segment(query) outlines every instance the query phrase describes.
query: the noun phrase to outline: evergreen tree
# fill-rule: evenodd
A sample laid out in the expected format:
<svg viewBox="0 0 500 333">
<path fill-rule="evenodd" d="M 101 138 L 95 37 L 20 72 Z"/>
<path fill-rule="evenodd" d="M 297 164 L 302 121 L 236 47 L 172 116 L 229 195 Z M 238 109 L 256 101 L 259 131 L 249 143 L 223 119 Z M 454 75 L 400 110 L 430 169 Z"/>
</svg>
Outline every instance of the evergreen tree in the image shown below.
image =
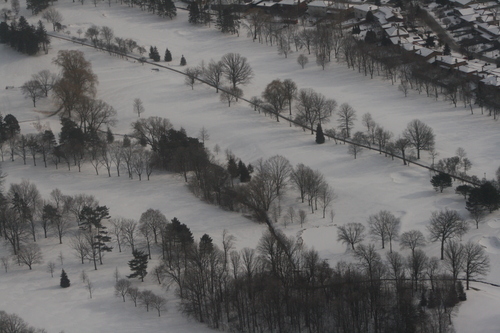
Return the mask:
<svg viewBox="0 0 500 333">
<path fill-rule="evenodd" d="M 238 166 L 236 163 L 235 158 L 231 156 L 228 160 L 227 166 L 227 170 L 231 178 L 231 185 L 232 183 L 234 178 L 238 177 L 240 175 Z"/>
<path fill-rule="evenodd" d="M 452 185 L 452 179 L 450 175 L 444 173 L 440 173 L 438 174 L 433 176 L 430 182 L 436 191 L 439 189 L 441 193 L 443 192 L 444 188 L 451 187 Z"/>
<path fill-rule="evenodd" d="M 241 183 L 249 182 L 251 180 L 251 176 L 245 164 L 240 160 L 238 163 L 238 167 L 240 180 Z"/>
<path fill-rule="evenodd" d="M 8 24 L 4 21 L 0 22 L 0 43 L 9 43 L 10 39 L 10 29 Z"/>
<path fill-rule="evenodd" d="M 166 62 L 170 62 L 172 61 L 172 57 L 171 53 L 168 48 L 167 48 L 165 52 L 164 61 Z"/>
<path fill-rule="evenodd" d="M 323 144 L 325 141 L 325 139 L 321 124 L 319 124 L 317 125 L 316 134 L 316 140 L 315 140 L 317 144 Z"/>
<path fill-rule="evenodd" d="M 128 148 L 126 147 L 130 147 L 131 143 L 131 141 L 129 137 L 127 136 L 129 135 L 124 135 L 123 140 L 123 147 Z"/>
<path fill-rule="evenodd" d="M 137 277 L 141 278 L 142 283 L 144 281 L 144 277 L 147 275 L 148 255 L 148 254 L 143 251 L 138 250 L 134 250 L 133 253 L 134 258 L 128 262 L 128 264 L 132 272 L 132 274 L 128 275 L 127 278 L 133 278 Z"/>
<path fill-rule="evenodd" d="M 110 144 L 114 142 L 114 134 L 112 132 L 110 127 L 107 128 L 106 139 L 107 143 Z"/>
<path fill-rule="evenodd" d="M 201 16 L 199 6 L 197 2 L 195 1 L 194 1 L 188 6 L 189 12 L 189 20 L 188 18 L 189 23 L 196 24 L 200 23 L 201 21 Z"/>
<path fill-rule="evenodd" d="M 155 45 L 153 48 L 152 46 L 152 49 L 150 53 L 150 58 L 154 60 L 153 61 L 157 62 L 160 61 L 161 58 L 157 48 Z"/>
<path fill-rule="evenodd" d="M 187 63 L 185 57 L 182 55 L 180 62 L 180 66 L 185 66 Z"/>
<path fill-rule="evenodd" d="M 63 268 L 61 275 L 60 281 L 60 285 L 62 288 L 66 288 L 70 286 L 70 281 L 66 273 Z"/>
<path fill-rule="evenodd" d="M 148 56 L 150 59 L 153 59 L 154 55 L 154 50 L 153 46 L 150 46 L 150 48 Z"/>
<path fill-rule="evenodd" d="M 170 18 L 171 19 L 177 15 L 176 8 L 174 2 L 171 0 L 164 0 L 164 5 L 163 3 L 164 9 L 164 15 Z"/>
<path fill-rule="evenodd" d="M 451 50 L 448 44 L 447 43 L 444 45 L 443 54 L 445 55 L 449 55 L 451 54 Z"/>
</svg>

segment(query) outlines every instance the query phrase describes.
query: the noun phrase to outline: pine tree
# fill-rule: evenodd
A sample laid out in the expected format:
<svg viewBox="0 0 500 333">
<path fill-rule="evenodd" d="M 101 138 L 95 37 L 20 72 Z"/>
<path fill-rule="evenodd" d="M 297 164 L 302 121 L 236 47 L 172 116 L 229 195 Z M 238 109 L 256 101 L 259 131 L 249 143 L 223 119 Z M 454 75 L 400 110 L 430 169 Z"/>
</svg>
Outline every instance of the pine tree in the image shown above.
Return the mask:
<svg viewBox="0 0 500 333">
<path fill-rule="evenodd" d="M 166 62 L 170 62 L 172 61 L 172 57 L 171 53 L 168 48 L 167 48 L 165 52 L 164 61 Z"/>
<path fill-rule="evenodd" d="M 185 57 L 182 55 L 180 62 L 180 66 L 185 66 L 187 63 Z"/>
<path fill-rule="evenodd" d="M 240 160 L 238 163 L 238 168 L 239 172 L 240 182 L 243 183 L 247 182 L 251 180 L 251 177 L 249 172 L 248 169 L 244 163 Z"/>
<path fill-rule="evenodd" d="M 317 125 L 316 134 L 316 140 L 315 140 L 317 144 L 323 144 L 325 141 L 325 139 L 321 124 L 319 124 Z"/>
<path fill-rule="evenodd" d="M 156 62 L 160 61 L 161 58 L 157 48 L 158 47 L 154 46 L 152 52 L 152 57 L 150 58 L 154 59 L 152 60 Z"/>
<path fill-rule="evenodd" d="M 144 277 L 147 275 L 148 255 L 148 254 L 143 251 L 138 250 L 134 250 L 133 253 L 134 258 L 128 262 L 128 264 L 132 272 L 132 274 L 128 275 L 127 278 L 133 278 L 137 277 L 141 278 L 142 283 L 144 281 Z"/>
<path fill-rule="evenodd" d="M 239 176 L 239 169 L 233 156 L 228 159 L 227 168 L 227 170 L 231 178 L 231 184 L 233 184 L 233 179 Z"/>
<path fill-rule="evenodd" d="M 189 23 L 197 24 L 200 23 L 201 19 L 201 17 L 199 7 L 197 2 L 195 1 L 193 1 L 189 6 L 189 20 L 188 18 Z"/>
<path fill-rule="evenodd" d="M 445 55 L 449 55 L 451 54 L 451 50 L 448 44 L 447 43 L 444 45 L 443 54 Z"/>
<path fill-rule="evenodd" d="M 114 134 L 112 132 L 110 127 L 108 125 L 106 136 L 106 140 L 108 144 L 110 144 L 114 142 Z"/>
<path fill-rule="evenodd" d="M 61 275 L 60 284 L 60 285 L 62 288 L 66 288 L 70 286 L 70 281 L 66 273 L 63 268 Z"/>
<path fill-rule="evenodd" d="M 164 6 L 165 16 L 167 16 L 171 19 L 177 15 L 176 8 L 174 2 L 171 0 L 165 0 L 164 2 Z"/>
<path fill-rule="evenodd" d="M 450 175 L 444 173 L 440 173 L 434 176 L 433 176 L 430 182 L 436 191 L 439 189 L 441 193 L 443 192 L 444 188 L 451 187 L 452 185 L 452 179 Z"/>
</svg>

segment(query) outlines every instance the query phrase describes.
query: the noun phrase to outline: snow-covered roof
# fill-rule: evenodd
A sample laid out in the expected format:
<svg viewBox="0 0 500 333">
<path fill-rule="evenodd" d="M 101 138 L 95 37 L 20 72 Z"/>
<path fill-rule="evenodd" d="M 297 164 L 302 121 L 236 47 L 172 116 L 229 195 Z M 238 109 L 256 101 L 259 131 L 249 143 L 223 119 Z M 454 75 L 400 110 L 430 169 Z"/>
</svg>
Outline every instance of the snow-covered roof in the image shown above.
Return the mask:
<svg viewBox="0 0 500 333">
<path fill-rule="evenodd" d="M 494 36 L 499 36 L 500 34 L 500 27 L 495 25 L 490 25 L 486 23 L 479 23 L 476 25 L 484 31 Z"/>
<path fill-rule="evenodd" d="M 257 3 L 256 6 L 259 7 L 271 7 L 277 4 L 276 2 L 270 1 L 264 1 Z"/>
<path fill-rule="evenodd" d="M 467 74 L 470 74 L 478 71 L 477 70 L 477 69 L 472 68 L 467 65 L 462 65 L 464 66 L 459 66 L 458 69 L 460 72 Z"/>
<path fill-rule="evenodd" d="M 385 30 L 389 37 L 394 36 L 407 36 L 409 35 L 407 31 L 403 28 L 398 26 L 392 26 L 386 29 Z"/>
<path fill-rule="evenodd" d="M 424 47 L 422 47 L 416 51 L 415 54 L 419 55 L 423 57 L 427 57 L 431 55 L 437 51 Z"/>
<path fill-rule="evenodd" d="M 469 4 L 475 0 L 454 0 L 452 1 L 463 6 L 465 6 Z"/>
<path fill-rule="evenodd" d="M 308 7 L 313 7 L 326 8 L 331 6 L 331 3 L 328 1 L 315 0 L 307 4 Z"/>
<path fill-rule="evenodd" d="M 500 86 L 500 80 L 498 76 L 496 75 L 489 75 L 480 81 L 488 85 L 499 86 Z"/>
<path fill-rule="evenodd" d="M 378 6 L 371 4 L 360 4 L 362 5 L 357 5 L 353 6 L 354 10 L 355 10 L 367 13 L 368 11 L 372 11 L 373 12 L 378 10 L 379 8 Z"/>
<path fill-rule="evenodd" d="M 461 16 L 465 16 L 475 14 L 475 13 L 474 9 L 469 7 L 470 8 L 463 8 L 458 10 L 458 12 L 459 12 Z"/>
<path fill-rule="evenodd" d="M 422 46 L 408 42 L 405 43 L 401 45 L 406 51 L 417 51 L 414 53 L 417 53 L 422 47 Z"/>
<path fill-rule="evenodd" d="M 288 5 L 292 6 L 297 4 L 299 2 L 296 0 L 283 0 L 278 3 L 281 5 Z"/>
<path fill-rule="evenodd" d="M 464 15 L 460 17 L 463 20 L 467 22 L 475 22 L 477 19 L 478 15 L 476 14 L 472 14 L 470 15 Z"/>
</svg>

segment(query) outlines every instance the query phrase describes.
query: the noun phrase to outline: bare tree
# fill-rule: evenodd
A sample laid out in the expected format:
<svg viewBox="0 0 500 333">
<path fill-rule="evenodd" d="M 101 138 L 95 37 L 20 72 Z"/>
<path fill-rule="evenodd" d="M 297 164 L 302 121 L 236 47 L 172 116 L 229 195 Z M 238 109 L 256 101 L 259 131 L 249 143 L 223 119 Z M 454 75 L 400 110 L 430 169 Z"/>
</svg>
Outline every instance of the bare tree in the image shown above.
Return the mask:
<svg viewBox="0 0 500 333">
<path fill-rule="evenodd" d="M 38 82 L 39 84 L 40 89 L 44 96 L 47 97 L 49 92 L 51 91 L 54 85 L 57 80 L 57 76 L 49 71 L 50 70 L 43 70 L 35 74 L 32 75 L 32 79 Z"/>
<path fill-rule="evenodd" d="M 337 105 L 336 101 L 332 99 L 326 99 L 324 95 L 318 93 L 311 89 L 301 89 L 298 94 L 296 107 L 298 112 L 297 111 L 296 121 L 309 125 L 312 135 L 314 132 L 314 125 L 318 123 L 322 124 L 328 122 L 330 117 L 335 110 Z"/>
<path fill-rule="evenodd" d="M 223 56 L 221 60 L 224 74 L 226 78 L 232 85 L 233 89 L 238 85 L 243 85 L 249 83 L 253 77 L 253 71 L 248 63 L 246 58 L 237 53 L 228 53 Z"/>
<path fill-rule="evenodd" d="M 115 284 L 115 294 L 118 298 L 120 295 L 123 299 L 123 302 L 125 302 L 125 298 L 127 294 L 129 289 L 131 286 L 131 282 L 127 279 L 119 279 Z"/>
<path fill-rule="evenodd" d="M 300 54 L 302 55 L 299 55 L 297 59 L 297 63 L 302 67 L 303 70 L 305 66 L 308 62 L 308 57 L 306 55 Z"/>
<path fill-rule="evenodd" d="M 479 244 L 469 241 L 464 245 L 463 250 L 463 269 L 465 274 L 466 280 L 466 289 L 469 290 L 469 284 L 470 280 L 476 276 L 483 275 L 487 274 L 490 268 L 490 263 L 489 258 L 485 252 L 484 248 Z"/>
<path fill-rule="evenodd" d="M 275 155 L 263 162 L 260 160 L 256 167 L 257 170 L 261 176 L 269 179 L 271 186 L 271 188 L 275 190 L 277 196 L 282 195 L 287 185 L 288 179 L 292 171 L 292 168 L 289 161 L 284 157 L 280 155 Z"/>
<path fill-rule="evenodd" d="M 5 271 L 5 273 L 7 273 L 10 266 L 10 258 L 8 257 L 2 256 L 4 257 L 0 257 L 0 261 Z"/>
<path fill-rule="evenodd" d="M 418 281 L 422 278 L 425 269 L 429 260 L 425 252 L 417 248 L 412 254 L 408 256 L 407 261 L 408 268 L 410 272 L 415 287 L 416 291 L 418 287 Z"/>
<path fill-rule="evenodd" d="M 159 318 L 161 315 L 161 311 L 164 311 L 166 308 L 167 300 L 163 297 L 162 296 L 154 295 L 152 299 L 152 303 L 151 305 L 157 310 Z"/>
<path fill-rule="evenodd" d="M 33 107 L 36 107 L 36 101 L 40 99 L 40 98 L 44 96 L 42 89 L 39 82 L 35 80 L 31 80 L 26 82 L 21 86 L 21 90 L 24 96 L 31 99 L 33 103 Z"/>
<path fill-rule="evenodd" d="M 187 68 L 185 72 L 185 83 L 193 89 L 195 84 L 198 83 L 198 79 L 201 75 L 202 74 L 202 70 L 198 67 L 189 67 L 191 68 Z"/>
<path fill-rule="evenodd" d="M 204 127 L 202 127 L 199 132 L 198 137 L 198 139 L 203 143 L 201 144 L 205 145 L 205 141 L 208 141 L 210 138 L 210 136 L 207 129 Z"/>
<path fill-rule="evenodd" d="M 91 280 L 87 278 L 86 280 L 85 287 L 89 293 L 89 296 L 91 300 L 92 298 L 93 292 L 95 289 L 95 287 Z"/>
<path fill-rule="evenodd" d="M 326 214 L 326 210 L 333 202 L 337 197 L 335 193 L 333 188 L 331 187 L 330 187 L 326 182 L 321 185 L 318 196 L 320 200 L 323 214 L 323 218 L 325 218 Z"/>
<path fill-rule="evenodd" d="M 279 115 L 284 109 L 286 107 L 289 100 L 286 94 L 285 88 L 283 83 L 280 79 L 276 79 L 269 83 L 266 87 L 262 94 L 262 97 L 266 103 L 267 102 L 269 109 L 276 115 L 276 119 L 279 123 Z"/>
<path fill-rule="evenodd" d="M 417 151 L 417 159 L 420 159 L 420 150 L 428 150 L 435 146 L 435 136 L 432 129 L 427 125 L 417 119 L 410 121 L 407 127 L 403 132 L 403 136 Z"/>
<path fill-rule="evenodd" d="M 208 82 L 211 85 L 216 88 L 216 93 L 218 93 L 219 89 L 221 86 L 224 74 L 224 72 L 223 65 L 221 61 L 216 62 L 212 59 L 209 63 L 204 69 L 202 75 L 204 80 Z"/>
<path fill-rule="evenodd" d="M 31 271 L 32 265 L 37 264 L 41 264 L 42 262 L 43 256 L 39 245 L 35 243 L 29 243 L 21 246 L 17 254 L 17 259 L 19 263 L 23 264 L 28 266 Z"/>
<path fill-rule="evenodd" d="M 449 270 L 453 279 L 453 282 L 456 283 L 458 278 L 459 273 L 463 270 L 463 258 L 464 260 L 463 251 L 464 249 L 462 244 L 455 240 L 451 239 L 446 242 L 444 250 L 444 261 L 445 265 Z"/>
<path fill-rule="evenodd" d="M 8 199 L 19 213 L 19 218 L 29 225 L 33 241 L 36 242 L 36 216 L 42 204 L 41 196 L 35 184 L 31 183 L 28 179 L 24 179 L 18 184 L 11 184 L 7 195 Z"/>
<path fill-rule="evenodd" d="M 131 299 L 134 303 L 135 306 L 137 306 L 137 301 L 139 297 L 140 293 L 137 287 L 129 287 L 127 290 L 127 294 Z"/>
<path fill-rule="evenodd" d="M 341 242 L 352 246 L 352 250 L 355 250 L 355 245 L 363 241 L 365 236 L 364 237 L 364 233 L 365 227 L 360 223 L 347 223 L 346 225 L 338 226 L 337 229 L 337 241 L 341 241 Z"/>
<path fill-rule="evenodd" d="M 225 87 L 222 91 L 221 95 L 220 96 L 220 101 L 223 102 L 228 103 L 228 107 L 230 107 L 232 102 L 237 102 L 239 98 L 243 96 L 243 92 L 240 88 L 236 87 L 237 88 L 229 87 Z"/>
<path fill-rule="evenodd" d="M 287 103 L 289 107 L 289 114 L 291 117 L 292 113 L 292 100 L 296 97 L 297 93 L 298 90 L 297 85 L 293 80 L 289 79 L 285 79 L 283 82 L 283 88 L 285 96 L 288 102 Z"/>
<path fill-rule="evenodd" d="M 354 109 L 348 104 L 347 103 L 343 103 L 339 108 L 337 112 L 337 121 L 339 125 L 338 127 L 344 134 L 345 138 L 349 138 L 351 129 L 353 126 L 356 119 L 356 113 Z"/>
<path fill-rule="evenodd" d="M 444 258 L 444 245 L 447 240 L 457 236 L 460 236 L 466 233 L 468 229 L 468 225 L 466 223 L 462 218 L 457 211 L 445 209 L 444 211 L 436 211 L 432 212 L 431 218 L 429 224 L 427 228 L 430 233 L 430 241 L 441 241 L 441 260 L 445 259 Z"/>
<path fill-rule="evenodd" d="M 144 108 L 142 100 L 139 98 L 135 98 L 133 104 L 133 112 L 137 114 L 139 118 L 141 115 L 141 114 L 145 112 L 145 108 Z"/>
<path fill-rule="evenodd" d="M 409 230 L 411 231 L 404 232 L 401 234 L 400 239 L 400 245 L 402 249 L 409 248 L 412 252 L 413 255 L 414 253 L 416 248 L 419 247 L 424 247 L 426 244 L 425 238 L 422 232 L 418 230 Z"/>
<path fill-rule="evenodd" d="M 138 293 L 140 294 L 138 296 L 139 304 L 145 307 L 148 313 L 149 310 L 149 307 L 153 304 L 153 300 L 155 296 L 155 295 L 152 291 L 148 290 L 144 290 Z"/>
<path fill-rule="evenodd" d="M 134 252 L 136 244 L 137 238 L 137 223 L 135 220 L 131 219 L 124 219 L 123 222 L 123 239 L 126 244 L 131 248 L 132 252 Z"/>
<path fill-rule="evenodd" d="M 298 213 L 299 217 L 300 225 L 302 229 L 304 223 L 306 223 L 307 219 L 307 215 L 306 211 L 305 211 L 301 209 L 299 209 Z"/>
<path fill-rule="evenodd" d="M 49 263 L 48 261 L 47 268 L 47 273 L 48 271 L 51 275 L 52 278 L 53 276 L 53 274 L 55 270 L 56 264 L 54 262 L 50 261 Z"/>
<path fill-rule="evenodd" d="M 111 45 L 114 37 L 114 33 L 112 28 L 105 26 L 103 26 L 100 30 L 100 32 L 99 32 L 103 40 L 105 41 L 107 49 L 110 50 L 111 50 Z"/>
<path fill-rule="evenodd" d="M 70 243 L 70 247 L 74 250 L 75 254 L 75 256 L 81 260 L 81 264 L 84 264 L 84 260 L 88 257 L 90 250 L 88 242 L 87 242 L 83 231 L 79 231 L 71 238 Z"/>
<path fill-rule="evenodd" d="M 56 31 L 56 28 L 57 24 L 61 24 L 62 20 L 63 22 L 63 17 L 61 13 L 54 8 L 50 7 L 44 11 L 42 15 L 42 18 L 53 25 L 53 31 Z"/>
<path fill-rule="evenodd" d="M 368 220 L 368 224 L 370 229 L 370 233 L 376 238 L 381 240 L 383 250 L 385 247 L 385 240 L 389 241 L 390 247 L 390 251 L 392 254 L 392 240 L 396 239 L 398 236 L 401 222 L 400 219 L 395 217 L 390 211 L 383 210 L 378 213 L 370 216 Z"/>
</svg>

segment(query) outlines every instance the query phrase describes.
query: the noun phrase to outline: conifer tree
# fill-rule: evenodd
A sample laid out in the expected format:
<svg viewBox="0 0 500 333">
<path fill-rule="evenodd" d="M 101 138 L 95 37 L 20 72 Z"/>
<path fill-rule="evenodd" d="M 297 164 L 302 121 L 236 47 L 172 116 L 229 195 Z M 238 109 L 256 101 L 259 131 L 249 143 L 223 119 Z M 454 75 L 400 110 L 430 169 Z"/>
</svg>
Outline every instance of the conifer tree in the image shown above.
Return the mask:
<svg viewBox="0 0 500 333">
<path fill-rule="evenodd" d="M 197 24 L 200 23 L 201 19 L 200 10 L 197 2 L 195 1 L 193 1 L 189 6 L 189 20 L 188 18 L 189 23 Z"/>
<path fill-rule="evenodd" d="M 133 253 L 134 258 L 128 262 L 130 268 L 132 272 L 132 274 L 128 275 L 127 278 L 133 278 L 137 277 L 141 278 L 142 283 L 144 281 L 144 277 L 147 275 L 148 255 L 142 251 L 138 250 L 134 250 Z"/>
<path fill-rule="evenodd" d="M 325 139 L 321 124 L 319 124 L 317 125 L 316 134 L 316 140 L 315 140 L 317 144 L 323 144 L 325 141 Z"/>
<path fill-rule="evenodd" d="M 445 46 L 444 44 L 443 55 L 451 55 L 451 50 L 448 44 L 446 42 Z"/>
<path fill-rule="evenodd" d="M 185 66 L 187 63 L 185 57 L 182 55 L 180 62 L 180 66 Z"/>
<path fill-rule="evenodd" d="M 239 172 L 240 182 L 243 183 L 250 181 L 251 177 L 250 173 L 249 173 L 248 169 L 244 163 L 240 160 L 238 163 L 238 168 Z"/>
<path fill-rule="evenodd" d="M 66 273 L 63 268 L 61 275 L 60 284 L 60 285 L 62 288 L 66 288 L 70 286 L 70 281 Z"/>
<path fill-rule="evenodd" d="M 172 57 L 171 53 L 168 48 L 167 48 L 165 52 L 164 61 L 166 62 L 170 62 L 172 61 Z"/>
</svg>

